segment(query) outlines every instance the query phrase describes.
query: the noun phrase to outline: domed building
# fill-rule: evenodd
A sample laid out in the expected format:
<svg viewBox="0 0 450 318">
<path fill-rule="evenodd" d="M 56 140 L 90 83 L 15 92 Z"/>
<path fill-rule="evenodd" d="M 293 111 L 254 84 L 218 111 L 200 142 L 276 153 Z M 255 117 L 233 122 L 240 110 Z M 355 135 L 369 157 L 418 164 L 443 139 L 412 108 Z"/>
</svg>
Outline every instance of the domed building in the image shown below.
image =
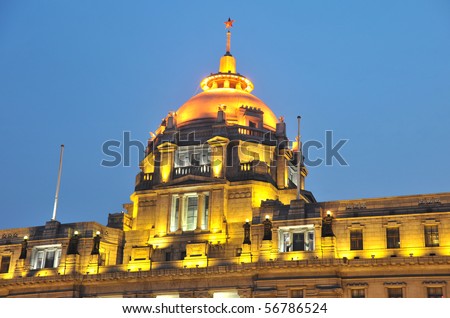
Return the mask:
<svg viewBox="0 0 450 318">
<path fill-rule="evenodd" d="M 199 85 L 203 91 L 167 115 L 148 141 L 145 156 L 140 165 L 130 203 L 123 204 L 125 212 L 110 214 L 106 226 L 93 222 L 62 224 L 53 219 L 42 226 L 0 230 L 0 297 L 307 297 L 445 297 L 449 296 L 450 266 L 450 193 L 320 202 L 304 187 L 308 172 L 303 162 L 300 133 L 292 146 L 286 134 L 286 125 L 282 117 L 277 117 L 272 109 L 252 93 L 254 85 L 249 79 L 237 72 L 236 63 L 230 49 L 232 20 L 227 20 L 226 54 L 220 58 L 219 71 L 203 79 Z"/>
</svg>

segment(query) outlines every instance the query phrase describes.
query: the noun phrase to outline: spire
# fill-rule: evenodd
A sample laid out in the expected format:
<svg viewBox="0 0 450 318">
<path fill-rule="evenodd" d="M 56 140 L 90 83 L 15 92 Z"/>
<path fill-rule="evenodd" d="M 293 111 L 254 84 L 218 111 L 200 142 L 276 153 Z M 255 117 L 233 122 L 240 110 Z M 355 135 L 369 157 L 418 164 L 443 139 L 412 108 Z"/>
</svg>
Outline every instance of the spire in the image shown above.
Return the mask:
<svg viewBox="0 0 450 318">
<path fill-rule="evenodd" d="M 227 30 L 227 34 L 226 51 L 225 55 L 221 58 L 220 62 L 219 73 L 236 73 L 236 62 L 234 58 L 231 54 L 230 52 L 231 42 L 231 33 L 230 28 L 231 28 L 234 21 L 229 18 L 228 20 L 224 22 L 225 26 Z"/>
<path fill-rule="evenodd" d="M 227 38 L 226 51 L 225 55 L 231 55 L 230 50 L 231 42 L 230 44 L 231 40 L 231 33 L 228 29 L 227 34 Z"/>
<path fill-rule="evenodd" d="M 247 92 L 251 92 L 254 87 L 252 82 L 244 76 L 236 72 L 236 62 L 235 58 L 231 55 L 230 51 L 231 43 L 231 33 L 230 29 L 235 20 L 231 20 L 230 18 L 224 22 L 225 26 L 227 30 L 226 49 L 226 53 L 221 57 L 220 61 L 219 72 L 211 75 L 203 79 L 200 84 L 200 87 L 205 91 L 213 89 L 234 89 L 243 91 Z"/>
<path fill-rule="evenodd" d="M 227 37 L 226 50 L 226 54 L 224 55 L 230 55 L 231 57 L 230 49 L 231 43 L 231 32 L 230 30 L 234 21 L 229 18 L 228 20 L 223 23 L 225 24 L 227 31 Z"/>
<path fill-rule="evenodd" d="M 297 200 L 299 200 L 301 196 L 301 181 L 302 179 L 301 170 L 303 158 L 302 151 L 302 147 L 300 129 L 300 124 L 301 116 L 297 116 L 298 124 L 297 143 L 298 141 L 297 168 L 298 179 L 297 182 Z"/>
</svg>

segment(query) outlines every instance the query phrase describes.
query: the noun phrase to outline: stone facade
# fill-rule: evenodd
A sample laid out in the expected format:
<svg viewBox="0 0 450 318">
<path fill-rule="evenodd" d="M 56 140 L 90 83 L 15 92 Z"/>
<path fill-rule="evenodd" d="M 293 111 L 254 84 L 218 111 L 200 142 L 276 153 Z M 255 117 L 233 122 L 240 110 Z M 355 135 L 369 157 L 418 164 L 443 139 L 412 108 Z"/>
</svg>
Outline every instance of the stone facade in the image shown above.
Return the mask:
<svg viewBox="0 0 450 318">
<path fill-rule="evenodd" d="M 176 112 L 170 112 L 149 140 L 145 158 L 140 165 L 130 203 L 124 204 L 124 212 L 109 215 L 107 226 L 91 222 L 64 224 L 51 220 L 43 226 L 16 229 L 0 230 L 0 297 L 305 297 L 445 297 L 449 296 L 450 266 L 450 193 L 326 202 L 317 202 L 313 194 L 305 189 L 305 179 L 308 173 L 297 146 L 291 146 L 286 135 L 286 126 L 282 118 L 277 119 L 268 106 L 251 94 L 253 83 L 235 71 L 235 59 L 228 51 L 223 58 L 219 72 L 204 79 L 201 84 L 203 92 L 193 97 Z"/>
</svg>

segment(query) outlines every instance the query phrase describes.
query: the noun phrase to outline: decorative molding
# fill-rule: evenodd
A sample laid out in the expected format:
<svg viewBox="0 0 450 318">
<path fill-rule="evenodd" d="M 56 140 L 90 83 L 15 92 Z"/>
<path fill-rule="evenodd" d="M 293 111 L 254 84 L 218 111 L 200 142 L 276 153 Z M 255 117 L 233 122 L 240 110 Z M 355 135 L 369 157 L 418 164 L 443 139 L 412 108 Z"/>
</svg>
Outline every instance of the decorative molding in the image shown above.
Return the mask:
<svg viewBox="0 0 450 318">
<path fill-rule="evenodd" d="M 360 230 L 364 229 L 365 225 L 360 223 L 352 223 L 352 224 L 347 226 L 347 229 L 350 230 Z"/>
<path fill-rule="evenodd" d="M 440 199 L 438 198 L 422 198 L 424 199 L 419 199 L 418 204 L 418 206 L 429 205 L 438 205 L 442 204 Z"/>
<path fill-rule="evenodd" d="M 348 287 L 368 287 L 368 283 L 364 282 L 356 282 L 354 283 L 349 283 L 345 285 Z"/>
<path fill-rule="evenodd" d="M 6 233 L 2 234 L 2 237 L 1 235 L 0 239 L 7 239 L 16 238 L 18 237 L 18 233 L 16 232 L 12 233 Z"/>
<path fill-rule="evenodd" d="M 385 223 L 383 223 L 383 227 L 388 228 L 393 228 L 400 227 L 401 225 L 401 223 L 395 220 L 390 220 L 392 221 L 389 221 Z"/>
<path fill-rule="evenodd" d="M 422 221 L 422 224 L 425 225 L 436 225 L 440 224 L 440 221 L 435 219 L 426 219 Z"/>
<path fill-rule="evenodd" d="M 155 199 L 147 200 L 149 199 L 141 199 L 143 200 L 139 200 L 138 206 L 141 207 L 155 206 L 157 204 L 157 200 Z"/>
<path fill-rule="evenodd" d="M 421 284 L 428 286 L 437 286 L 439 287 L 444 286 L 448 283 L 445 281 L 423 281 L 423 283 Z"/>
<path fill-rule="evenodd" d="M 384 282 L 383 285 L 388 286 L 393 286 L 397 287 L 400 286 L 405 286 L 407 285 L 406 282 Z"/>
<path fill-rule="evenodd" d="M 366 209 L 366 203 L 364 202 L 357 202 L 353 203 L 350 203 L 346 205 L 346 210 L 357 210 Z"/>
<path fill-rule="evenodd" d="M 231 192 L 228 194 L 228 198 L 231 199 L 247 198 L 251 198 L 251 191 L 249 190 L 243 190 L 241 191 Z"/>
</svg>

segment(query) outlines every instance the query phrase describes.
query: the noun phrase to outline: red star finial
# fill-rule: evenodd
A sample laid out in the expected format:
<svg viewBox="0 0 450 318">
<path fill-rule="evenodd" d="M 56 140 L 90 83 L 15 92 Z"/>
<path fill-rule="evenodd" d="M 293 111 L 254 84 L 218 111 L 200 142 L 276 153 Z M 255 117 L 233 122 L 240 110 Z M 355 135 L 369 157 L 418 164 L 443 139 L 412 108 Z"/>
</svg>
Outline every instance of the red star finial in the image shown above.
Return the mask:
<svg viewBox="0 0 450 318">
<path fill-rule="evenodd" d="M 234 23 L 234 20 L 231 20 L 230 18 L 225 22 L 223 23 L 226 25 L 226 29 L 230 29 L 231 28 L 233 23 Z"/>
</svg>

